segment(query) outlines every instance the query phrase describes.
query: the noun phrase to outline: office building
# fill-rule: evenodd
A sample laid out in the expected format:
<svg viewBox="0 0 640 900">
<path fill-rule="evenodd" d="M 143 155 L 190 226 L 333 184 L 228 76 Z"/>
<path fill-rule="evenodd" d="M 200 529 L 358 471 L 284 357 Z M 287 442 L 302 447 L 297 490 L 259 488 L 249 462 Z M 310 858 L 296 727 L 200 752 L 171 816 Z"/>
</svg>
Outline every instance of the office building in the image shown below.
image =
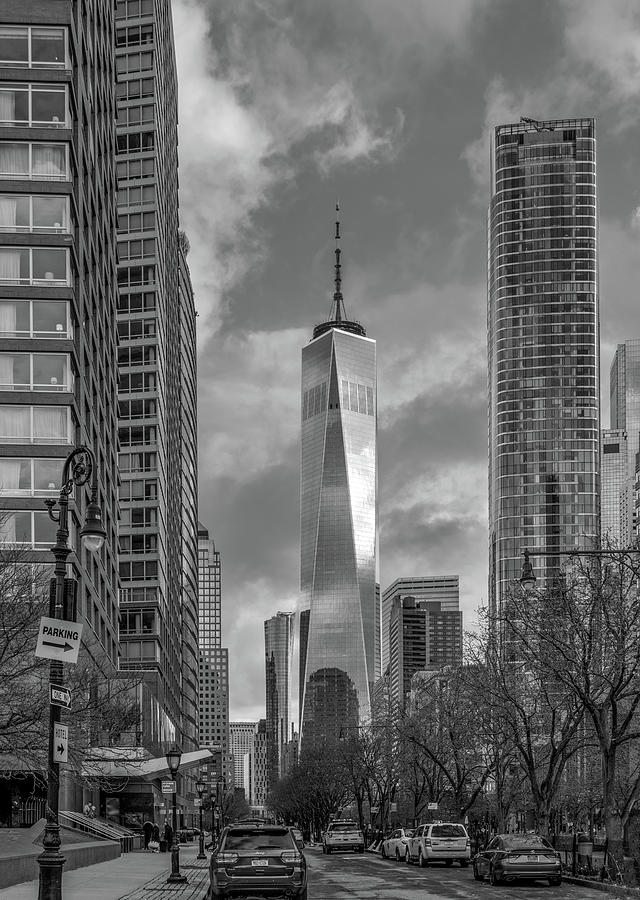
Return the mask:
<svg viewBox="0 0 640 900">
<path fill-rule="evenodd" d="M 360 324 L 346 319 L 341 290 L 340 248 L 336 246 L 335 289 L 331 318 L 314 328 L 312 341 L 302 350 L 301 493 L 301 593 L 298 637 L 301 723 L 300 730 L 301 747 L 336 741 L 341 733 L 370 718 L 370 693 L 380 670 L 376 660 L 376 612 L 377 498 L 376 345 Z M 339 241 L 339 223 L 335 235 Z"/>
<path fill-rule="evenodd" d="M 117 292 L 115 233 L 115 77 L 113 41 L 114 3 L 96 0 L 92 17 L 83 16 L 80 5 L 58 0 L 5 0 L 0 7 L 0 428 L 1 539 L 5 546 L 19 544 L 34 564 L 50 568 L 57 526 L 50 518 L 43 501 L 59 498 L 63 463 L 75 446 L 88 445 L 97 457 L 98 499 L 108 537 L 97 555 L 80 547 L 79 536 L 91 487 L 76 487 L 70 497 L 70 553 L 67 572 L 78 582 L 78 620 L 84 627 L 83 643 L 108 679 L 116 670 L 118 658 L 117 487 L 116 332 L 115 327 Z M 61 767 L 60 809 L 80 809 L 86 798 Z M 103 742 L 106 735 L 90 728 L 82 736 L 92 744 Z"/>
<path fill-rule="evenodd" d="M 294 614 L 289 612 L 280 612 L 264 622 L 265 648 L 266 719 L 267 765 L 267 783 L 270 790 L 285 773 L 283 749 L 288 740 L 291 717 L 289 692 L 290 688 L 290 669 L 292 661 L 294 634 Z"/>
<path fill-rule="evenodd" d="M 251 794 L 250 773 L 251 769 L 249 763 L 245 763 L 245 756 L 250 756 L 254 749 L 255 736 L 258 726 L 258 722 L 229 722 L 230 751 L 233 765 L 231 786 L 245 790 L 245 800 L 250 803 Z"/>
<path fill-rule="evenodd" d="M 631 505 L 625 502 L 633 482 L 629 477 L 628 467 L 627 432 L 619 429 L 604 429 L 601 434 L 601 533 L 603 542 L 617 547 L 628 546 L 630 537 L 627 533 L 633 513 Z"/>
<path fill-rule="evenodd" d="M 389 648 L 389 628 L 392 605 L 396 598 L 412 597 L 419 601 L 438 602 L 442 611 L 459 611 L 459 576 L 421 576 L 401 578 L 397 579 L 383 591 L 381 606 L 381 664 L 383 674 L 387 669 L 390 659 Z"/>
<path fill-rule="evenodd" d="M 116 15 L 118 225 L 118 282 L 120 490 L 121 511 L 120 546 L 122 668 L 144 673 L 143 712 L 143 745 L 153 753 L 162 753 L 176 739 L 185 751 L 195 750 L 198 739 L 197 559 L 195 357 L 195 311 L 186 257 L 189 242 L 179 233 L 177 143 L 177 80 L 170 1 L 162 0 L 118 0 Z"/>
<path fill-rule="evenodd" d="M 549 555 L 532 559 L 541 588 L 560 570 L 563 558 L 552 553 L 593 546 L 599 536 L 599 333 L 597 258 L 598 253 L 595 122 L 591 118 L 542 121 L 522 118 L 520 123 L 495 127 L 491 150 L 491 197 L 489 215 L 488 342 L 489 428 L 489 609 L 499 613 L 513 581 L 521 576 L 523 549 L 542 549 Z"/>
<path fill-rule="evenodd" d="M 230 771 L 229 760 L 229 702 L 228 649 L 221 646 L 221 615 L 222 585 L 220 552 L 216 548 L 214 541 L 206 527 L 199 523 L 198 535 L 199 613 L 199 741 L 200 747 L 209 749 L 220 755 L 220 764 L 217 774 L 228 779 Z"/>
<path fill-rule="evenodd" d="M 260 719 L 256 728 L 253 750 L 250 755 L 251 761 L 251 794 L 250 805 L 257 812 L 262 813 L 265 809 L 268 792 L 268 777 L 267 736 L 266 719 Z"/>
<path fill-rule="evenodd" d="M 392 603 L 389 628 L 389 699 L 394 707 L 403 709 L 410 694 L 412 677 L 418 672 L 425 670 L 436 671 L 446 666 L 457 666 L 462 664 L 462 612 L 458 610 L 443 610 L 439 602 L 419 601 L 415 597 L 395 595 Z"/>
<path fill-rule="evenodd" d="M 610 417 L 611 429 L 625 432 L 627 437 L 626 446 L 626 478 L 619 486 L 620 496 L 620 529 L 618 540 L 620 547 L 629 547 L 633 542 L 636 532 L 634 485 L 636 464 L 636 456 L 640 448 L 640 339 L 634 339 L 618 344 L 610 369 Z M 603 520 L 605 486 L 603 482 Z M 603 458 L 603 480 L 605 469 L 605 462 Z M 612 492 L 609 486 L 606 493 Z M 603 538 L 605 533 L 603 521 Z"/>
</svg>

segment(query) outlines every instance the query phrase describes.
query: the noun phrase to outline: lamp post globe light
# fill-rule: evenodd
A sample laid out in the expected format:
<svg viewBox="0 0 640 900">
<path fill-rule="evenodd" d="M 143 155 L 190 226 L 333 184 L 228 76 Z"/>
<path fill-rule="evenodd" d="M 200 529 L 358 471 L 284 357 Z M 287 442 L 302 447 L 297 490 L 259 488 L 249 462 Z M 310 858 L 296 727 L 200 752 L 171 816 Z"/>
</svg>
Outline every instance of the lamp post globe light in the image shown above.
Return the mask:
<svg viewBox="0 0 640 900">
<path fill-rule="evenodd" d="M 182 756 L 182 751 L 178 745 L 174 744 L 166 754 L 167 765 L 174 783 L 174 789 L 172 795 L 172 829 L 173 831 L 171 853 L 171 873 L 167 879 L 167 883 L 186 883 L 188 879 L 180 873 L 180 869 L 179 856 L 180 852 L 177 823 L 177 787 L 176 780 Z"/>
<path fill-rule="evenodd" d="M 75 582 L 66 578 L 66 563 L 71 550 L 69 546 L 69 498 L 75 487 L 82 487 L 91 480 L 91 498 L 86 510 L 85 521 L 79 537 L 92 553 L 100 550 L 106 536 L 98 500 L 98 483 L 95 456 L 89 447 L 82 445 L 75 448 L 66 459 L 63 467 L 61 487 L 58 500 L 49 499 L 45 500 L 51 520 L 57 523 L 56 542 L 51 549 L 55 563 L 49 598 L 49 618 L 75 621 Z M 39 873 L 39 889 L 38 900 L 62 900 L 62 874 L 65 858 L 60 851 L 61 844 L 59 820 L 59 762 L 55 761 L 55 729 L 60 722 L 61 708 L 50 703 L 49 720 L 48 772 L 46 823 L 43 841 L 43 853 L 38 857 Z M 50 685 L 63 686 L 63 663 L 53 659 L 50 663 Z M 54 512 L 57 504 L 58 513 Z"/>
<path fill-rule="evenodd" d="M 200 800 L 199 809 L 199 851 L 197 859 L 206 859 L 203 826 L 203 810 L 202 806 L 204 794 L 208 785 L 204 781 L 198 780 L 195 786 Z"/>
</svg>

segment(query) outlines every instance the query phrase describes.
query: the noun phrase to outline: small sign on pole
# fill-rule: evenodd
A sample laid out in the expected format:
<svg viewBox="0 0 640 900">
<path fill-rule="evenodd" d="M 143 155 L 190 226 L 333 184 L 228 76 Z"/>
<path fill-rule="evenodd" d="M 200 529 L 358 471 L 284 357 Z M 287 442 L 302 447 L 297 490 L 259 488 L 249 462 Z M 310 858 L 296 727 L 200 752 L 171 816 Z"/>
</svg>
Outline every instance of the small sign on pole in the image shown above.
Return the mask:
<svg viewBox="0 0 640 900">
<path fill-rule="evenodd" d="M 202 806 L 202 800 L 199 798 L 194 798 L 193 803 L 194 803 L 194 807 L 198 808 L 198 807 Z"/>
<path fill-rule="evenodd" d="M 428 810 L 437 810 L 438 808 L 438 803 L 436 802 L 429 802 L 427 806 Z"/>
<path fill-rule="evenodd" d="M 72 664 L 77 663 L 81 640 L 83 626 L 75 622 L 46 617 L 41 617 L 35 654 L 37 657 L 53 659 Z"/>
<path fill-rule="evenodd" d="M 71 705 L 71 695 L 69 690 L 63 686 L 52 683 L 50 683 L 50 703 L 52 705 L 67 709 L 70 709 Z"/>
<path fill-rule="evenodd" d="M 57 722 L 54 726 L 53 741 L 53 763 L 68 762 L 68 727 Z"/>
<path fill-rule="evenodd" d="M 172 794 L 176 792 L 176 782 L 172 780 L 162 780 L 162 794 Z"/>
</svg>

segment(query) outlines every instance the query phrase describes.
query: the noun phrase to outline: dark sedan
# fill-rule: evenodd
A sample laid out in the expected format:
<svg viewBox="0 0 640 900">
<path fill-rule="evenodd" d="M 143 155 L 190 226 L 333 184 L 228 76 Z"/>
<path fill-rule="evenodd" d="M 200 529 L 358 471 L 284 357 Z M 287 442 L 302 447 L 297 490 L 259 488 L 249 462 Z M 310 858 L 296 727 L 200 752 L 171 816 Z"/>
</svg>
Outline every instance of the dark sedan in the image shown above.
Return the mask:
<svg viewBox="0 0 640 900">
<path fill-rule="evenodd" d="M 254 824 L 227 826 L 223 831 L 216 851 L 212 854 L 210 866 L 210 885 L 208 900 L 245 896 L 258 897 L 283 897 L 307 900 L 307 871 L 305 858 L 297 844 L 289 827 Z"/>
<path fill-rule="evenodd" d="M 473 871 L 475 880 L 482 880 L 487 877 L 493 886 L 502 882 L 529 879 L 548 879 L 550 885 L 555 886 L 560 885 L 562 880 L 560 856 L 544 838 L 535 834 L 502 834 L 494 837 L 485 848 L 473 858 Z"/>
</svg>

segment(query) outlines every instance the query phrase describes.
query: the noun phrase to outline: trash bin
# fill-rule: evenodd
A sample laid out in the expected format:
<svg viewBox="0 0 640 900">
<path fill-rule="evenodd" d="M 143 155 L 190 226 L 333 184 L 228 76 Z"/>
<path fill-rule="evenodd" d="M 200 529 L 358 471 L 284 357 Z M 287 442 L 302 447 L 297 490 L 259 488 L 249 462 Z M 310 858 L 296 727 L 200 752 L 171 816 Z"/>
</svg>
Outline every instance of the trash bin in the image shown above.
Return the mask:
<svg viewBox="0 0 640 900">
<path fill-rule="evenodd" d="M 167 852 L 168 847 L 167 845 L 167 841 L 161 839 L 159 842 L 159 848 L 160 852 Z"/>
</svg>

